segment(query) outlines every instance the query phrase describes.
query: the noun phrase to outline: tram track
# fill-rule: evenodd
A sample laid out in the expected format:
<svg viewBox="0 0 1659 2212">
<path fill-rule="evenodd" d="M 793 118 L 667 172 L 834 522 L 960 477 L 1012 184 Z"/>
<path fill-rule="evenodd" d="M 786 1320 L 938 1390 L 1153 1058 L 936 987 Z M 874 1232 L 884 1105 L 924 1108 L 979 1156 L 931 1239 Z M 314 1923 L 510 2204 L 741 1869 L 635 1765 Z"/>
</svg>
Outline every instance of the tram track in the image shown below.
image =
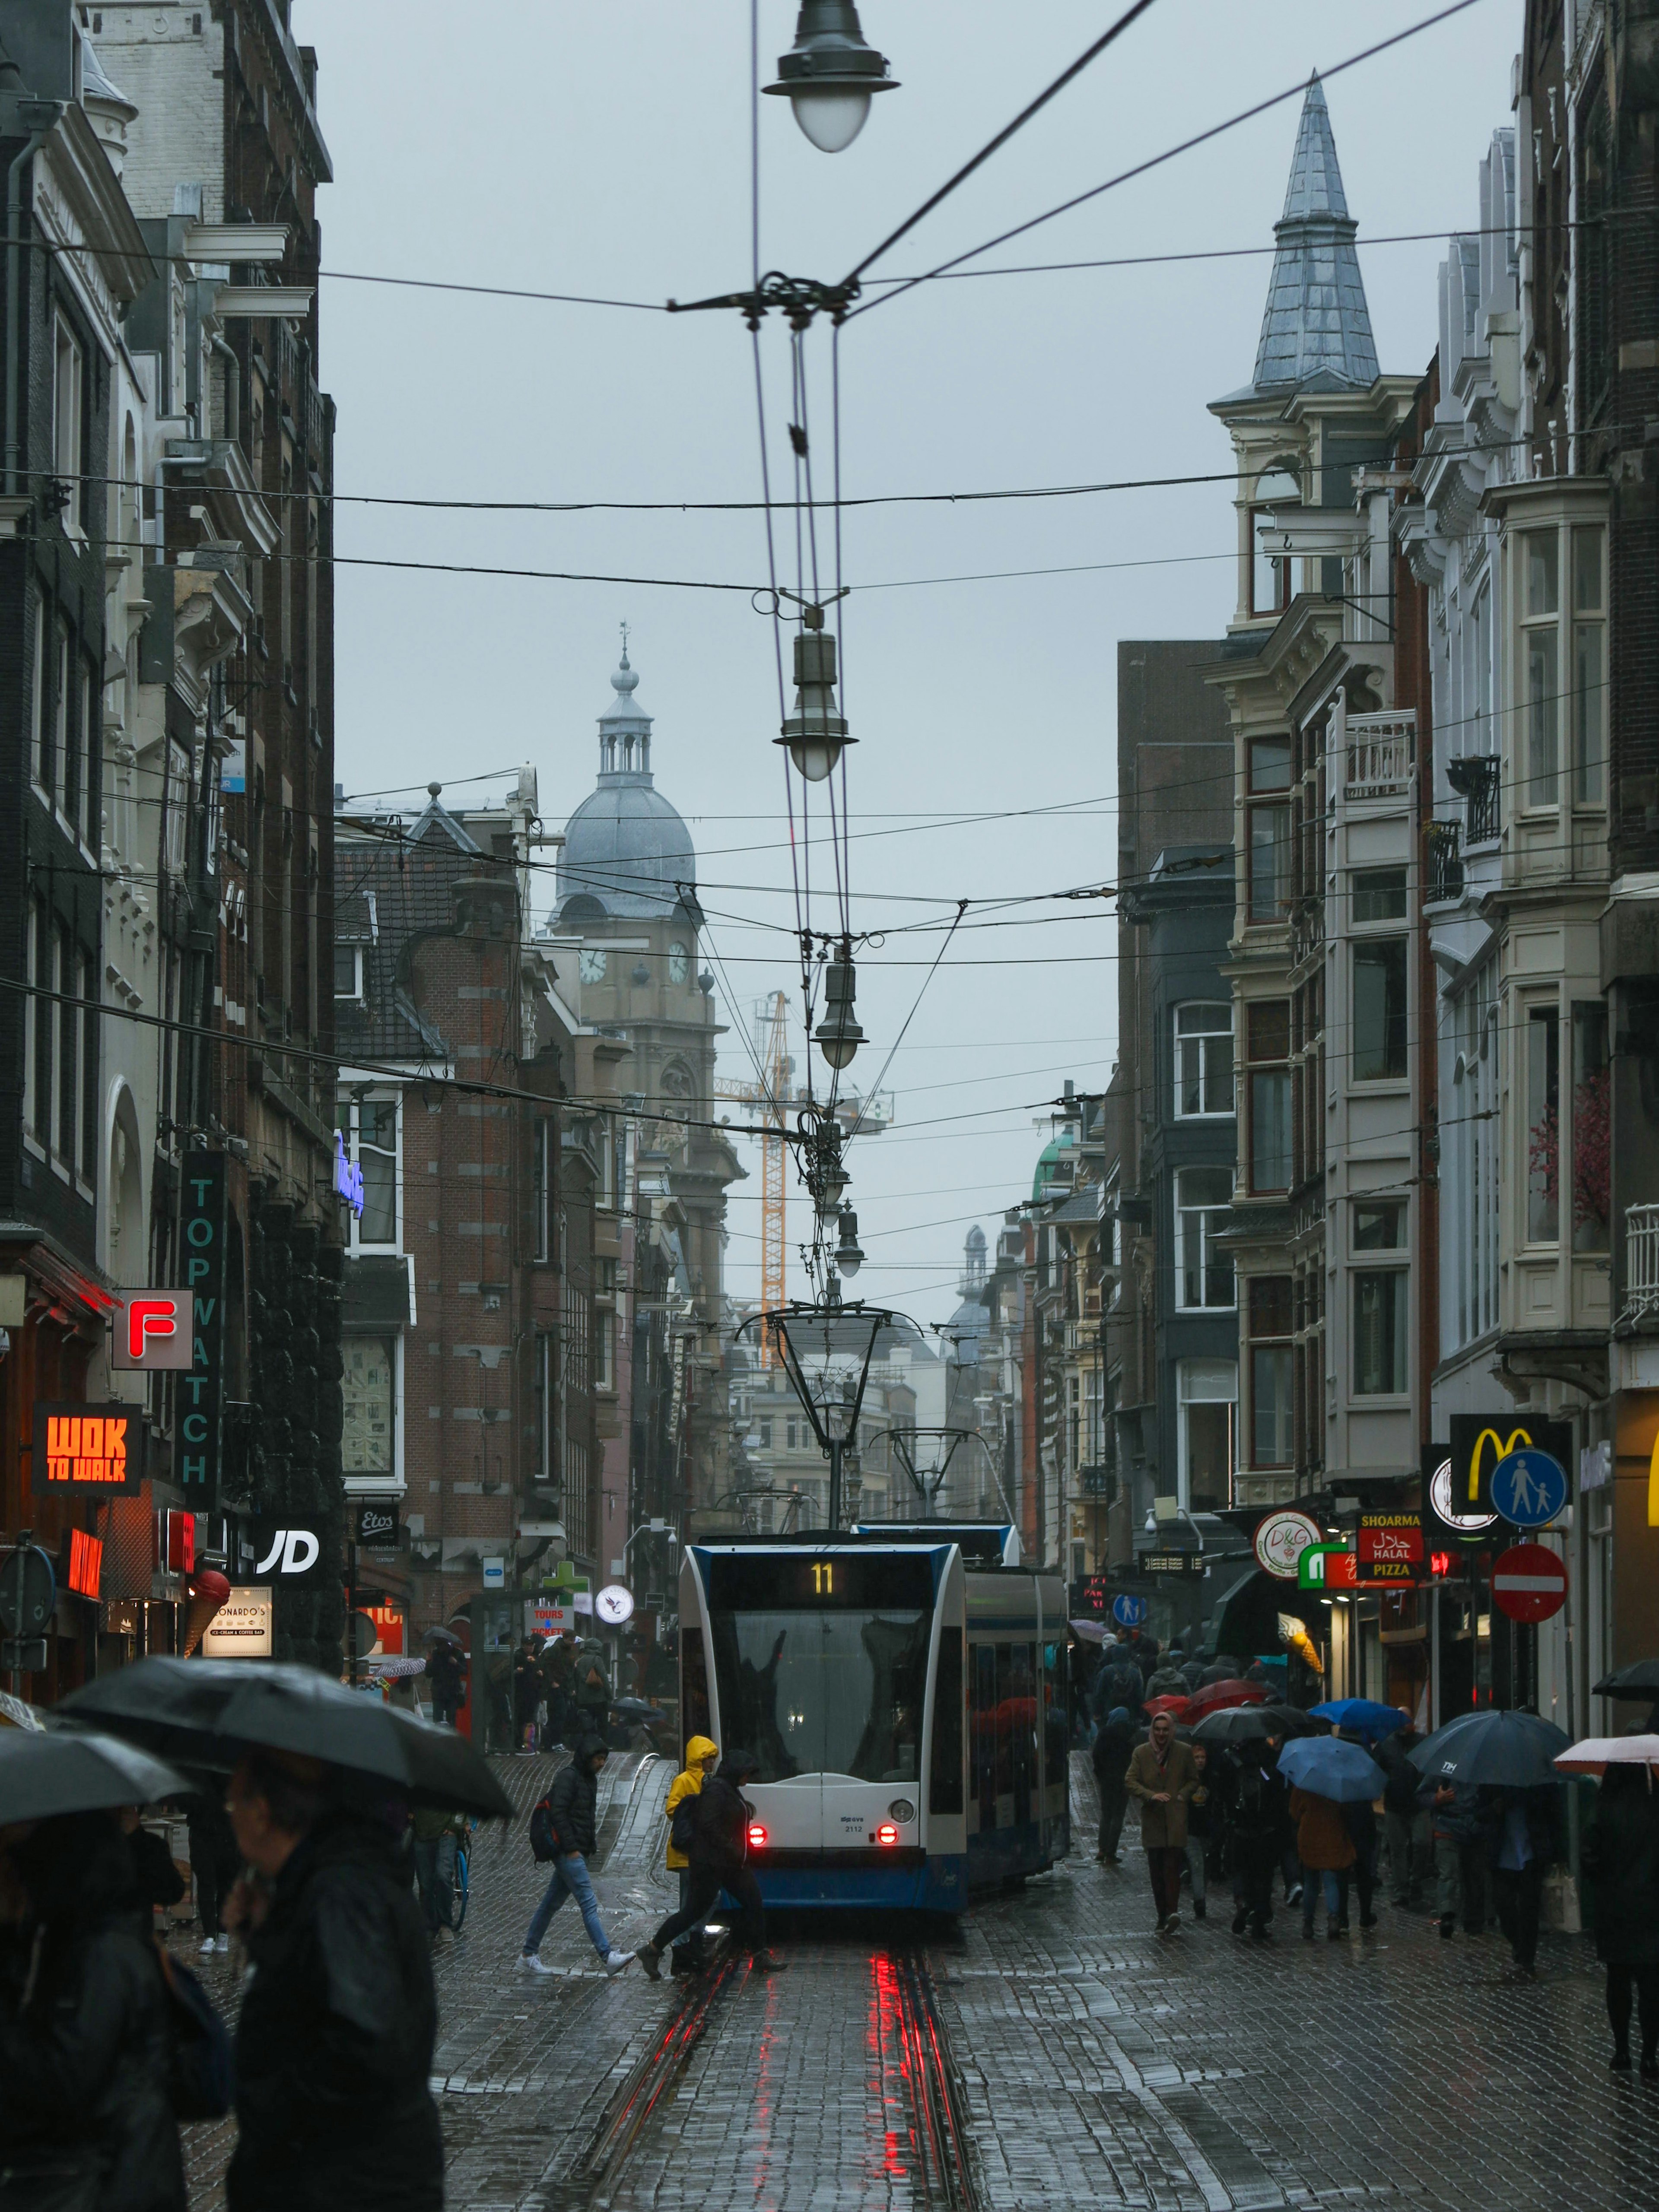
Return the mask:
<svg viewBox="0 0 1659 2212">
<path fill-rule="evenodd" d="M 810 2012 L 823 2002 L 821 1988 L 807 1995 L 808 1978 L 828 1970 L 840 1981 L 853 1961 L 834 1951 L 824 1960 L 797 1954 L 797 1973 L 770 1985 L 768 2002 L 746 1962 L 725 1954 L 705 1977 L 681 1985 L 669 2010 L 608 2100 L 581 2150 L 550 2197 L 556 2212 L 600 2212 L 653 2200 L 652 2171 L 672 2155 L 698 2155 L 696 2112 L 708 2083 L 771 2077 L 764 2097 L 757 2087 L 755 2113 L 766 2115 L 753 2141 L 753 2157 L 764 2167 L 771 2129 L 787 2134 L 796 2100 L 823 2096 L 824 2077 L 804 2065 L 795 2075 L 763 2055 L 768 2039 L 793 2038 L 795 2005 L 804 1998 Z M 980 2199 L 963 2079 L 955 2060 L 926 1955 L 918 1950 L 876 1946 L 857 1982 L 842 1983 L 853 2019 L 868 2011 L 865 2033 L 853 2035 L 870 2066 L 864 2130 L 837 2135 L 833 2154 L 843 2172 L 848 2204 L 866 2202 L 865 2190 L 878 2178 L 882 2203 L 903 2201 L 890 2191 L 894 2180 L 908 2180 L 915 2212 L 979 2212 Z"/>
</svg>

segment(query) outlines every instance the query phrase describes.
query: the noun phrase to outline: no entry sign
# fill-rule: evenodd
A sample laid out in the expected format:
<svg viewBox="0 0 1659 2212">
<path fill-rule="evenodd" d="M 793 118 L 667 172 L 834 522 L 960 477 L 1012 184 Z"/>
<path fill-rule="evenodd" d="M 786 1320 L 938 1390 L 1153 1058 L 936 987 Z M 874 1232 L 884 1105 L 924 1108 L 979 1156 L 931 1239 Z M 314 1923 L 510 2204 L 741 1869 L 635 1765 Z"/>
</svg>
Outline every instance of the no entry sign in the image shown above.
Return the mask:
<svg viewBox="0 0 1659 2212">
<path fill-rule="evenodd" d="M 1497 1606 L 1507 1617 L 1522 1623 L 1536 1623 L 1553 1616 L 1564 1605 L 1568 1588 L 1565 1564 L 1544 1545 L 1520 1543 L 1498 1555 L 1492 1570 L 1492 1591 Z"/>
</svg>

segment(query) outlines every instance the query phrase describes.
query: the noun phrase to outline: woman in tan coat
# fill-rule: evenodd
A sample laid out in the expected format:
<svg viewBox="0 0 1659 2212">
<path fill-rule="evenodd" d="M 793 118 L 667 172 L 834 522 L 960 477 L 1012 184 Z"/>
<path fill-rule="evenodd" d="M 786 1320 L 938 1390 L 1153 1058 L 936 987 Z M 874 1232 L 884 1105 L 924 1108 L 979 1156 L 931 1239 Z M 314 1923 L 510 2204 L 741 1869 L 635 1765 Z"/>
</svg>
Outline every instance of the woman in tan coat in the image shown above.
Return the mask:
<svg viewBox="0 0 1659 2212">
<path fill-rule="evenodd" d="M 1158 1916 L 1158 1933 L 1167 1934 L 1178 1927 L 1181 1869 L 1185 1861 L 1188 1804 L 1200 1781 L 1196 1764 L 1188 1746 L 1176 1741 L 1173 1724 L 1166 1712 L 1153 1720 L 1149 1741 L 1136 1747 L 1125 1776 L 1127 1792 L 1141 1802 L 1141 1832 Z"/>
<path fill-rule="evenodd" d="M 1297 1825 L 1297 1845 L 1303 1872 L 1303 1934 L 1305 1941 L 1313 1938 L 1316 1893 L 1322 1882 L 1327 1906 L 1327 1938 L 1338 1941 L 1346 1917 L 1348 1874 L 1356 1859 L 1355 1844 L 1339 1802 L 1301 1788 L 1291 1789 L 1289 1808 Z"/>
</svg>

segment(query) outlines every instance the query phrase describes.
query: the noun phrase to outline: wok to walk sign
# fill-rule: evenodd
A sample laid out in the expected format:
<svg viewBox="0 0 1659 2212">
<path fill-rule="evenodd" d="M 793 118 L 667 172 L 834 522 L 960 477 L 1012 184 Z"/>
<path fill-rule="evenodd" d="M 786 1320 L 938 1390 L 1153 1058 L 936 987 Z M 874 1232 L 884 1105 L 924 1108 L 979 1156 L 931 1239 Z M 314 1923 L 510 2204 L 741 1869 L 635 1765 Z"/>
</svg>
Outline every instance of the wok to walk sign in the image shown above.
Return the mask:
<svg viewBox="0 0 1659 2212">
<path fill-rule="evenodd" d="M 144 1431 L 141 1409 L 126 1403 L 73 1404 L 38 1402 L 35 1407 L 32 1486 L 35 1497 L 71 1493 L 106 1497 L 138 1492 L 145 1472 L 143 1462 Z"/>
<path fill-rule="evenodd" d="M 180 1272 L 192 1303 L 193 1361 L 179 1376 L 176 1476 L 193 1510 L 210 1510 L 217 1499 L 222 1459 L 225 1253 L 227 1231 L 226 1158 L 222 1153 L 188 1153 L 184 1164 L 180 1230 Z"/>
</svg>

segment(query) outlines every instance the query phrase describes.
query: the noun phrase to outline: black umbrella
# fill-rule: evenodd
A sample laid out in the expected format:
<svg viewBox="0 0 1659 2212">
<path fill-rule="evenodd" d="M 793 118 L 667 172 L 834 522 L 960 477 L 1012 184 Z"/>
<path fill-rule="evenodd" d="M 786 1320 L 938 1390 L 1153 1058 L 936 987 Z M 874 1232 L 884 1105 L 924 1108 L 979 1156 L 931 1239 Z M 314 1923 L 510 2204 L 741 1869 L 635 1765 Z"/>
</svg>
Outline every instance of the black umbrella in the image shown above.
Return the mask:
<svg viewBox="0 0 1659 2212">
<path fill-rule="evenodd" d="M 1483 1708 L 1462 1715 L 1409 1750 L 1408 1758 L 1425 1776 L 1437 1782 L 1528 1789 L 1560 1781 L 1552 1761 L 1569 1747 L 1570 1740 L 1560 1729 L 1534 1714 L 1492 1708 Z"/>
<path fill-rule="evenodd" d="M 1605 1676 L 1594 1686 L 1594 1694 L 1620 1699 L 1659 1701 L 1659 1658 L 1649 1658 L 1632 1662 Z"/>
<path fill-rule="evenodd" d="M 1299 1710 L 1275 1704 L 1224 1708 L 1207 1714 L 1192 1729 L 1193 1740 L 1208 1744 L 1261 1741 L 1271 1735 L 1288 1738 L 1320 1733 L 1318 1724 Z"/>
<path fill-rule="evenodd" d="M 132 1744 L 106 1734 L 0 1730 L 0 1826 L 120 1806 L 146 1804 L 186 1794 L 192 1785 L 170 1766 Z"/>
<path fill-rule="evenodd" d="M 434 1626 L 427 1628 L 423 1632 L 422 1640 L 429 1642 L 447 1642 L 464 1649 L 460 1637 L 450 1628 L 441 1626 Z"/>
<path fill-rule="evenodd" d="M 412 1805 L 461 1811 L 480 1817 L 514 1817 L 513 1803 L 468 1741 L 308 1668 L 254 1660 L 210 1661 L 153 1657 L 103 1676 L 64 1700 L 57 1711 L 64 1719 L 107 1730 L 186 1763 L 228 1771 L 253 1747 L 306 1755 L 354 1775 L 371 1777 L 390 1785 Z"/>
</svg>

